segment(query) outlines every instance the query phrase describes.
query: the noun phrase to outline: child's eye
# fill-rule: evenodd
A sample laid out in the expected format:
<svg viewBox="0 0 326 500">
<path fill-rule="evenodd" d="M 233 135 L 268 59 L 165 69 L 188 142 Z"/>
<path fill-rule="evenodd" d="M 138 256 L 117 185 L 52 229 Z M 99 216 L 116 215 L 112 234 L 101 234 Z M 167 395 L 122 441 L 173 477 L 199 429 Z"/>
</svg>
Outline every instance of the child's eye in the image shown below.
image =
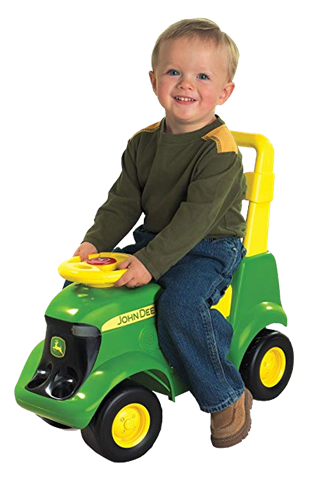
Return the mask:
<svg viewBox="0 0 326 500">
<path fill-rule="evenodd" d="M 200 79 L 204 79 L 205 80 L 210 78 L 205 74 L 201 73 L 198 75 Z"/>
<path fill-rule="evenodd" d="M 170 70 L 166 73 L 171 74 L 173 74 L 173 76 L 176 74 L 178 74 L 178 71 L 173 69 Z"/>
</svg>

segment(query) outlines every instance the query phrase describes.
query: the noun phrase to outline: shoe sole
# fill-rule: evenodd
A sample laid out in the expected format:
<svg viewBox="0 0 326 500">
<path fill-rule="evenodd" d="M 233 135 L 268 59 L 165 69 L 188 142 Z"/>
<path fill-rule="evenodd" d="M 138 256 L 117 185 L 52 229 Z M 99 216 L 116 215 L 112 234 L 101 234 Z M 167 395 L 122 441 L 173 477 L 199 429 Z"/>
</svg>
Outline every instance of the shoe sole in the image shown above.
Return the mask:
<svg viewBox="0 0 326 500">
<path fill-rule="evenodd" d="M 211 441 L 214 447 L 221 448 L 225 448 L 233 446 L 239 443 L 248 436 L 249 432 L 251 428 L 251 423 L 250 410 L 253 404 L 253 397 L 250 392 L 246 389 L 245 396 L 245 402 L 246 418 L 245 423 L 241 429 L 234 435 L 227 438 L 222 439 L 218 439 L 211 437 Z"/>
</svg>

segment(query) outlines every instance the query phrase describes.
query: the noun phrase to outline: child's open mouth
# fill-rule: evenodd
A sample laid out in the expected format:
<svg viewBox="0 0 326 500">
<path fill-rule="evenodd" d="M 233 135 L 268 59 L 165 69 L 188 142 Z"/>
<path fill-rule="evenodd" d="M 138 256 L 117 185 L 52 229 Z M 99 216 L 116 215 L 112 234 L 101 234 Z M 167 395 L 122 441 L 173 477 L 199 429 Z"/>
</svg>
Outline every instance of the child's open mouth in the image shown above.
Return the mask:
<svg viewBox="0 0 326 500">
<path fill-rule="evenodd" d="M 179 96 L 174 96 L 176 97 L 173 97 L 175 101 L 179 104 L 184 105 L 188 105 L 192 104 L 197 101 L 196 100 L 191 98 Z"/>
</svg>

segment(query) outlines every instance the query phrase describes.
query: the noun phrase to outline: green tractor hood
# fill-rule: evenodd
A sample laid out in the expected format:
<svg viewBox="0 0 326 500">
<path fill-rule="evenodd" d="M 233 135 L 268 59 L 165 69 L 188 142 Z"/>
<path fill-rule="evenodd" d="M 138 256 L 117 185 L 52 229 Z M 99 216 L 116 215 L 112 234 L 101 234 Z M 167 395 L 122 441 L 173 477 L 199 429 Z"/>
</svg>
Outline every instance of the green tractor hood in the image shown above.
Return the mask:
<svg viewBox="0 0 326 500">
<path fill-rule="evenodd" d="M 156 284 L 150 284 L 145 287 L 135 288 L 120 287 L 100 288 L 94 288 L 81 284 L 72 284 L 61 291 L 52 301 L 49 305 L 45 314 L 50 317 L 73 323 L 82 323 L 96 326 L 101 333 L 121 326 L 125 326 L 155 316 L 154 304 L 157 296 L 161 291 L 161 287 Z"/>
<path fill-rule="evenodd" d="M 187 390 L 165 358 L 159 347 L 156 329 L 155 304 L 156 297 L 163 289 L 153 282 L 145 287 L 130 289 L 126 287 L 98 289 L 79 284 L 72 284 L 60 292 L 52 301 L 46 311 L 47 331 L 45 340 L 34 349 L 27 361 L 15 390 L 17 402 L 23 407 L 43 417 L 71 427 L 82 428 L 86 427 L 107 394 L 118 384 L 129 377 L 153 390 L 168 395 L 171 400 Z"/>
</svg>

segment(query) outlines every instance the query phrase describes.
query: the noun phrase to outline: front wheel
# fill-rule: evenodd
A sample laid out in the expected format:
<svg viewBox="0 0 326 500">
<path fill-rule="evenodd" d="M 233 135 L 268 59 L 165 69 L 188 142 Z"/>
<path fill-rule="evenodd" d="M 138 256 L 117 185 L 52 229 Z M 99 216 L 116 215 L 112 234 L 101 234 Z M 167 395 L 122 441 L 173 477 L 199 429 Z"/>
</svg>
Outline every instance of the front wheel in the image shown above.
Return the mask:
<svg viewBox="0 0 326 500">
<path fill-rule="evenodd" d="M 121 383 L 113 389 L 102 403 L 89 425 L 82 432 L 82 436 L 85 442 L 95 451 L 108 460 L 115 462 L 127 462 L 138 458 L 145 454 L 152 446 L 157 438 L 161 428 L 162 420 L 162 409 L 159 401 L 154 392 L 129 380 Z"/>
<path fill-rule="evenodd" d="M 256 400 L 270 400 L 275 398 L 284 390 L 288 383 L 292 373 L 294 357 L 293 350 L 290 340 L 282 333 L 265 328 L 254 338 L 245 354 L 240 367 L 240 372 L 246 386 L 250 391 Z"/>
</svg>

